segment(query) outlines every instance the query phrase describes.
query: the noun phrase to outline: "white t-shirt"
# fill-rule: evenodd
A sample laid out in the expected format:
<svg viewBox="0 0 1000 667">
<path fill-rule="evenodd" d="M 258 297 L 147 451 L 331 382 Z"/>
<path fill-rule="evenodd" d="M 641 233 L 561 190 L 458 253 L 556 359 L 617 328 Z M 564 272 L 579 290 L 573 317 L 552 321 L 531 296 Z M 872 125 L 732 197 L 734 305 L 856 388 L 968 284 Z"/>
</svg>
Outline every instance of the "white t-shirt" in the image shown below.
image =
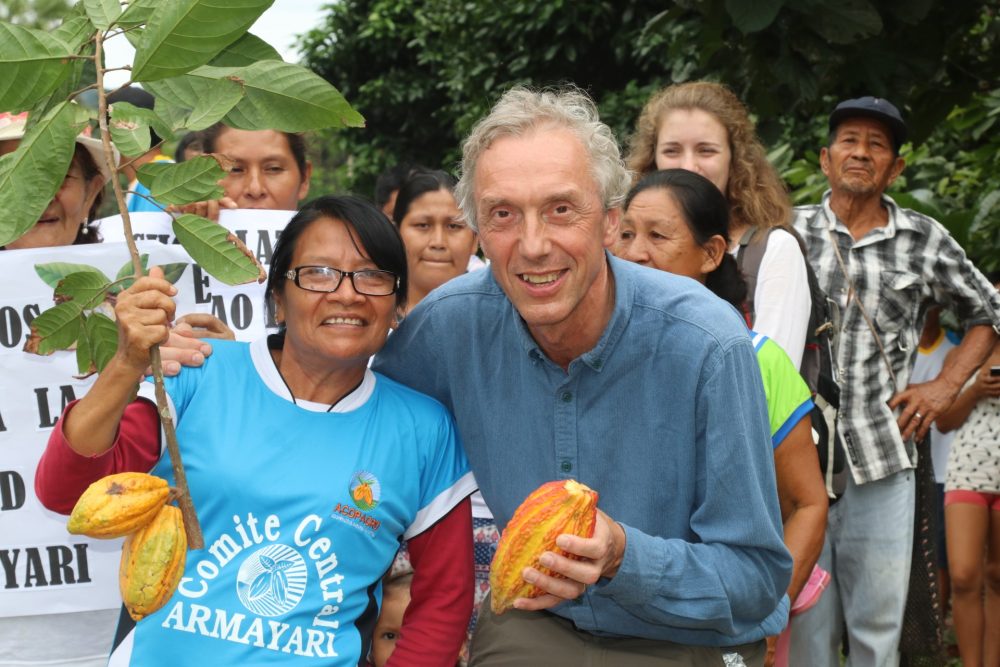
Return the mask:
<svg viewBox="0 0 1000 667">
<path fill-rule="evenodd" d="M 777 228 L 768 238 L 767 245 L 759 267 L 754 297 L 754 315 L 753 330 L 770 338 L 781 346 L 798 369 L 801 364 L 811 306 L 811 301 L 805 259 L 797 240 L 790 233 Z M 738 245 L 729 252 L 735 256 L 738 251 Z"/>
<path fill-rule="evenodd" d="M 939 375 L 946 357 L 949 352 L 956 347 L 958 343 L 957 336 L 942 329 L 936 341 L 929 348 L 919 347 L 910 378 L 910 384 L 921 383 L 931 381 Z M 940 484 L 945 483 L 946 474 L 950 448 L 957 430 L 953 430 L 948 433 L 941 433 L 935 423 L 930 429 L 931 447 L 931 454 L 934 471 L 935 481 Z"/>
</svg>

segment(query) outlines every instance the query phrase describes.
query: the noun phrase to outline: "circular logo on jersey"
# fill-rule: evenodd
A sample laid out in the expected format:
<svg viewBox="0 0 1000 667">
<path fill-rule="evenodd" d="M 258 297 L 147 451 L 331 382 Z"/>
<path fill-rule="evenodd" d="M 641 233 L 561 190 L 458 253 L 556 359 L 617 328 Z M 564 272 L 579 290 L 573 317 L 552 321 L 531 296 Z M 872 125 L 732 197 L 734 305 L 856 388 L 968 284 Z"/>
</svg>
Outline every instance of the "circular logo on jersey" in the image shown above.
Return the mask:
<svg viewBox="0 0 1000 667">
<path fill-rule="evenodd" d="M 381 493 L 380 483 L 372 473 L 365 471 L 358 471 L 352 475 L 349 485 L 349 490 L 353 501 L 356 506 L 363 511 L 367 512 L 372 510 L 379 504 Z"/>
<path fill-rule="evenodd" d="M 260 549 L 244 560 L 237 574 L 237 593 L 240 600 L 248 610 L 261 616 L 278 616 L 291 610 L 300 602 L 305 590 L 308 574 L 304 558 L 294 549 L 284 544 L 272 544 Z"/>
</svg>

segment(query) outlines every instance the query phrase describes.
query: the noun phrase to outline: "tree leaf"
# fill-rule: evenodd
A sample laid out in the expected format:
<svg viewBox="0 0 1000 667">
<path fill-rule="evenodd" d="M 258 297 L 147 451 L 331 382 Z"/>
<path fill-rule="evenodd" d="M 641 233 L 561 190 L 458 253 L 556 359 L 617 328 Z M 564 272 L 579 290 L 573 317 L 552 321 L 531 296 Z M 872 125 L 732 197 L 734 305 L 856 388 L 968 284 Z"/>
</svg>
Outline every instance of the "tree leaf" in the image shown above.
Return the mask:
<svg viewBox="0 0 1000 667">
<path fill-rule="evenodd" d="M 91 342 L 85 324 L 80 328 L 76 346 L 76 358 L 79 377 L 86 377 L 92 374 L 97 369 L 93 362 Z"/>
<path fill-rule="evenodd" d="M 250 130 L 273 129 L 288 132 L 301 132 L 332 127 L 364 127 L 364 118 L 352 108 L 340 92 L 325 80 L 302 66 L 278 61 L 261 61 L 242 68 L 203 68 L 199 71 L 217 69 L 219 74 L 230 77 L 244 86 L 244 96 L 226 116 L 223 121 L 234 127 Z"/>
<path fill-rule="evenodd" d="M 178 262 L 176 263 L 168 263 L 160 266 L 164 273 L 164 279 L 171 283 L 176 283 L 183 274 L 188 266 L 188 263 L 182 262 Z"/>
<path fill-rule="evenodd" d="M 115 280 L 116 284 L 109 290 L 110 293 L 117 294 L 124 290 L 130 288 L 135 281 L 133 263 L 129 260 L 119 269 Z M 143 275 L 148 275 L 148 262 L 149 256 L 147 252 L 140 255 L 140 259 L 143 270 Z"/>
<path fill-rule="evenodd" d="M 209 62 L 226 47 L 240 38 L 270 5 L 274 0 L 242 0 L 219 3 L 215 0 L 173 0 L 159 3 L 147 22 L 145 31 L 137 48 L 131 76 L 136 81 L 152 81 L 180 75 Z"/>
<path fill-rule="evenodd" d="M 96 30 L 95 25 L 85 16 L 80 15 L 76 16 L 68 16 L 58 28 L 50 34 L 56 38 L 63 42 L 69 52 L 73 53 L 77 53 L 84 44 L 93 40 Z"/>
<path fill-rule="evenodd" d="M 144 83 L 144 88 L 157 97 L 157 109 L 163 101 L 172 109 L 180 109 L 188 112 L 183 120 L 170 118 L 172 127 L 185 127 L 192 130 L 204 129 L 223 119 L 242 97 L 244 93 L 243 88 L 234 81 L 221 78 L 211 78 L 191 74 L 177 77 Z M 167 115 L 174 116 L 169 111 Z"/>
<path fill-rule="evenodd" d="M 118 0 L 82 0 L 82 4 L 90 21 L 101 30 L 106 30 L 111 27 L 122 12 L 121 6 Z"/>
<path fill-rule="evenodd" d="M 282 60 L 281 56 L 275 49 L 262 39 L 250 33 L 247 33 L 227 47 L 207 64 L 218 67 L 240 67 L 250 65 L 257 61 L 270 60 Z"/>
<path fill-rule="evenodd" d="M 68 74 L 67 59 L 72 53 L 62 41 L 46 32 L 0 22 L 0 110 L 18 112 L 29 109 L 40 100 L 52 93 Z"/>
<path fill-rule="evenodd" d="M 879 13 L 868 0 L 840 0 L 842 1 L 824 5 L 820 16 L 813 17 L 812 23 L 816 32 L 831 44 L 850 44 L 859 40 L 879 34 L 883 28 L 883 23 Z"/>
<path fill-rule="evenodd" d="M 786 0 L 725 0 L 725 7 L 734 24 L 743 34 L 747 34 L 760 31 L 772 24 Z"/>
<path fill-rule="evenodd" d="M 111 117 L 108 125 L 114 144 L 122 154 L 131 157 L 135 157 L 143 154 L 149 150 L 151 143 L 150 127 L 146 115 L 137 112 L 142 110 L 127 102 L 117 102 L 112 105 Z"/>
<path fill-rule="evenodd" d="M 207 154 L 178 164 L 166 163 L 151 163 L 141 166 L 137 173 L 139 180 L 150 189 L 153 198 L 164 204 L 183 204 L 221 198 L 225 192 L 217 182 L 226 176 L 226 172 L 215 157 Z"/>
<path fill-rule="evenodd" d="M 108 282 L 106 276 L 98 268 L 88 265 L 63 262 L 51 262 L 53 263 L 35 264 L 35 270 L 37 274 L 46 284 L 55 289 L 60 281 L 73 273 L 86 272 L 91 272 Z"/>
<path fill-rule="evenodd" d="M 4 246 L 20 237 L 34 226 L 60 187 L 68 170 L 75 147 L 75 138 L 78 128 L 75 122 L 76 112 L 70 102 L 63 102 L 53 109 L 29 129 L 14 152 L 0 157 L 0 229 L 0 246 Z"/>
<path fill-rule="evenodd" d="M 91 309 L 105 299 L 110 281 L 104 276 L 98 272 L 88 270 L 69 274 L 59 282 L 55 290 L 56 302 L 75 300 L 83 309 Z"/>
<path fill-rule="evenodd" d="M 159 0 L 131 0 L 127 8 L 116 21 L 116 25 L 123 28 L 132 28 L 146 24 L 156 7 Z M 125 35 L 133 34 L 130 32 Z"/>
<path fill-rule="evenodd" d="M 262 283 L 266 280 L 266 273 L 253 255 L 238 238 L 219 225 L 205 218 L 189 214 L 184 214 L 173 221 L 173 230 L 175 235 L 185 249 L 199 265 L 214 277 L 229 285 L 248 283 L 255 280 Z"/>
<path fill-rule="evenodd" d="M 47 355 L 57 350 L 68 349 L 77 340 L 81 326 L 81 319 L 82 309 L 80 304 L 74 301 L 69 301 L 55 306 L 43 312 L 32 321 L 30 335 L 24 349 L 27 352 L 43 355 Z"/>
<path fill-rule="evenodd" d="M 118 332 L 116 324 L 107 316 L 98 312 L 93 312 L 87 317 L 84 328 L 90 344 L 92 359 L 98 373 L 101 372 L 117 351 L 118 343 Z"/>
</svg>

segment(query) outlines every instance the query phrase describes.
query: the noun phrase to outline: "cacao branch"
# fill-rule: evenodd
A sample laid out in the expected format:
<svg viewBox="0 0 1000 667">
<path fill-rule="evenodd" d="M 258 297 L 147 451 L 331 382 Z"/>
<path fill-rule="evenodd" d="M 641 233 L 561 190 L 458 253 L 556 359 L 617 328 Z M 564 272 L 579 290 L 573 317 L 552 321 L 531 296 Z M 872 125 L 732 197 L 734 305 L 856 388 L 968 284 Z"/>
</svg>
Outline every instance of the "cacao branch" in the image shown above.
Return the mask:
<svg viewBox="0 0 1000 667">
<path fill-rule="evenodd" d="M 187 484 L 174 425 L 167 403 L 159 346 L 153 346 L 150 351 L 150 360 L 153 372 L 157 409 L 164 431 L 178 492 L 178 504 L 182 514 L 189 548 L 198 550 L 205 546 L 191 495 Z M 137 280 L 143 276 L 141 258 L 133 238 L 130 218 L 121 184 L 118 178 L 119 168 L 114 159 L 107 119 L 107 94 L 104 88 L 103 33 L 98 31 L 95 41 L 96 86 L 99 100 L 98 116 L 101 138 L 104 148 L 105 158 L 113 176 L 111 181 L 123 223 L 124 232 Z"/>
</svg>

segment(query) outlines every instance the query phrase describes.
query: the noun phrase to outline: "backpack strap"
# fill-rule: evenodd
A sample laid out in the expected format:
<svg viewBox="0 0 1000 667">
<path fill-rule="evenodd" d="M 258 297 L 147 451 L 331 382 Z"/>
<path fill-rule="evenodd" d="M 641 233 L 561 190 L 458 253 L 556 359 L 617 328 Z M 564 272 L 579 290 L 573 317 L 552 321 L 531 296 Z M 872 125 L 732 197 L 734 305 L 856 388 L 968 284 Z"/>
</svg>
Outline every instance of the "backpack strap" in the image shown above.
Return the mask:
<svg viewBox="0 0 1000 667">
<path fill-rule="evenodd" d="M 745 230 L 740 239 L 736 257 L 737 265 L 747 285 L 746 307 L 751 325 L 755 320 L 754 298 L 759 269 L 766 250 L 770 234 L 775 228 L 769 228 L 763 233 L 758 233 L 758 228 L 751 226 Z"/>
</svg>

